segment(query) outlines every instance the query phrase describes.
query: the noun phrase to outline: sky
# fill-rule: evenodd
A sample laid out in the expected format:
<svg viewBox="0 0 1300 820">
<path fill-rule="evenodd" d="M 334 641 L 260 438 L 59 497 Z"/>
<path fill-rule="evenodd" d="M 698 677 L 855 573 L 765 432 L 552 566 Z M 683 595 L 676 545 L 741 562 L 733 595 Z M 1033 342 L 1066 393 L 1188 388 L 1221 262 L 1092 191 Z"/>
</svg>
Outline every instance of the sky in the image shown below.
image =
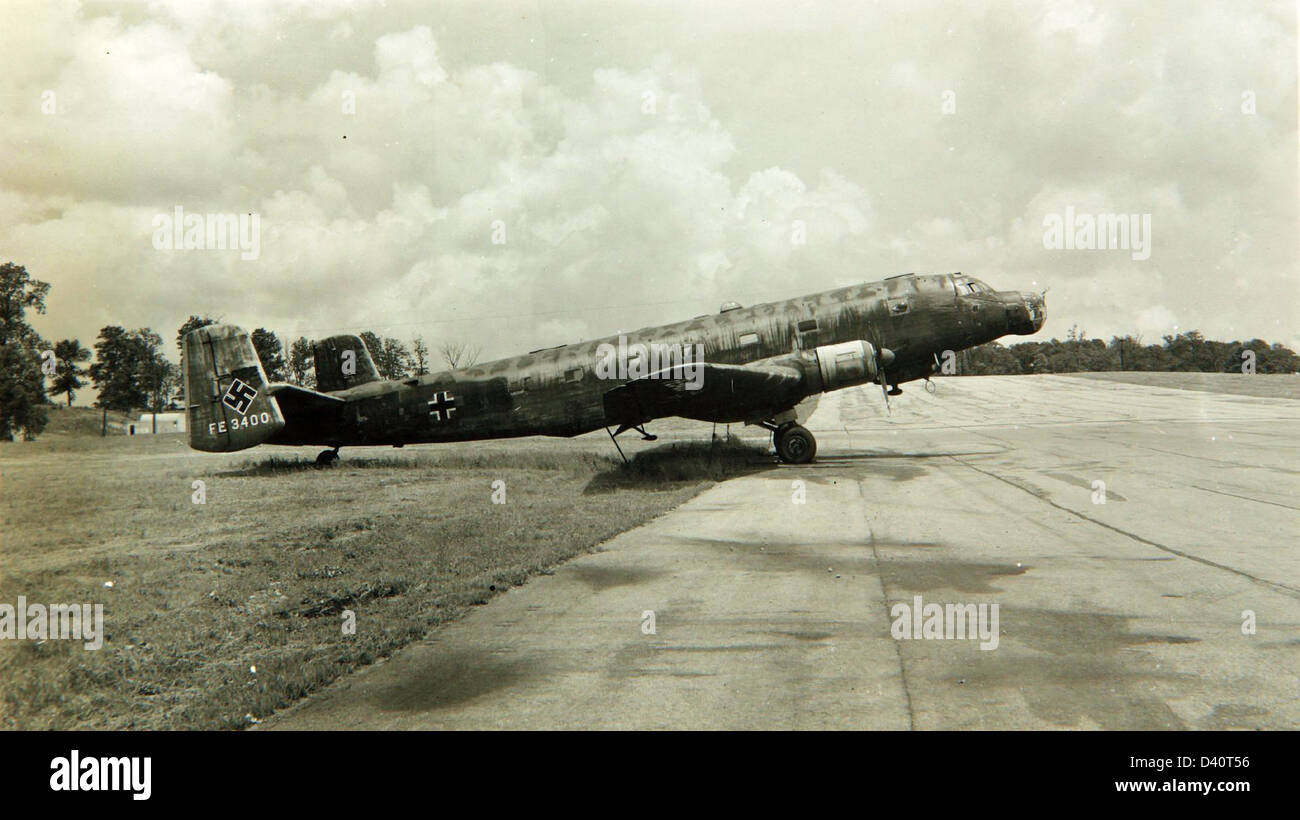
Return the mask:
<svg viewBox="0 0 1300 820">
<path fill-rule="evenodd" d="M 90 347 L 101 326 L 152 327 L 169 343 L 189 313 L 276 331 L 283 339 L 358 331 L 478 345 L 483 360 L 711 313 L 729 299 L 748 305 L 906 273 L 967 272 L 1002 290 L 1047 290 L 1048 322 L 1037 338 L 1140 334 L 1146 343 L 1193 328 L 1220 340 L 1263 338 L 1300 347 L 1297 223 L 1297 22 L 1294 2 L 819 2 L 776 0 L 689 2 L 379 2 L 331 0 L 139 3 L 3 0 L 0 9 L 0 255 L 52 285 L 47 314 L 31 318 L 46 339 L 77 338 Z M 1150 217 L 1149 251 L 1056 247 L 1045 241 L 1046 224 L 1067 214 Z M 160 226 L 180 208 L 185 214 L 257 217 L 257 250 L 165 247 Z"/>
</svg>

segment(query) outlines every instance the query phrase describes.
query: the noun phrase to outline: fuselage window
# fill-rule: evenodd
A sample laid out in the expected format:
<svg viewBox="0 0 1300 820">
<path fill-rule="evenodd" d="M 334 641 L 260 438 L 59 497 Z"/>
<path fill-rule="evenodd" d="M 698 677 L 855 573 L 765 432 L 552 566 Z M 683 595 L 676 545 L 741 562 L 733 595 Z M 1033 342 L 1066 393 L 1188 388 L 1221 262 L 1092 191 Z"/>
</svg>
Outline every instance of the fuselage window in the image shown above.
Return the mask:
<svg viewBox="0 0 1300 820">
<path fill-rule="evenodd" d="M 568 370 L 565 374 L 565 382 L 576 382 L 581 381 L 583 371 L 579 368 Z"/>
<path fill-rule="evenodd" d="M 759 340 L 758 334 L 753 332 L 741 334 L 738 338 L 739 344 L 743 346 L 758 344 Z"/>
<path fill-rule="evenodd" d="M 816 319 L 801 320 L 797 326 L 798 332 L 805 332 L 816 331 L 818 328 L 818 323 Z"/>
</svg>

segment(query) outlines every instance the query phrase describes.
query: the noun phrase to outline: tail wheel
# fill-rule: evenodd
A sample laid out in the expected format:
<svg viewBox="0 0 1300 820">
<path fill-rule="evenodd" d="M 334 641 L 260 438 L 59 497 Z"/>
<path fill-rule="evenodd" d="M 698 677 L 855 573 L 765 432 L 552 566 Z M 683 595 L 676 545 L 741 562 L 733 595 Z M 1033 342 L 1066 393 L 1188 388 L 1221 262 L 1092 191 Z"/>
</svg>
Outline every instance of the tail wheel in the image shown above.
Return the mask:
<svg viewBox="0 0 1300 820">
<path fill-rule="evenodd" d="M 782 462 L 794 464 L 802 464 L 811 462 L 815 456 L 817 447 L 815 437 L 805 428 L 796 424 L 791 424 L 780 429 L 776 435 L 776 448 L 778 457 Z"/>
<path fill-rule="evenodd" d="M 333 467 L 339 459 L 339 455 L 337 449 L 327 450 L 320 452 L 315 460 L 318 467 Z"/>
</svg>

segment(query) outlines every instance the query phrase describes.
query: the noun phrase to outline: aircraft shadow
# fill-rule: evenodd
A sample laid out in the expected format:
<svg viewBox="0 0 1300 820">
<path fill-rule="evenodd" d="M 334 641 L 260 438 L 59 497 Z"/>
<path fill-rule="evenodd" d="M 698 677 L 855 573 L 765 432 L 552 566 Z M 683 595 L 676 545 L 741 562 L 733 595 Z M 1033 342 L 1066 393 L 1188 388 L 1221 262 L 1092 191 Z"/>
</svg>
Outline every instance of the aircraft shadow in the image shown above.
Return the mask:
<svg viewBox="0 0 1300 820">
<path fill-rule="evenodd" d="M 315 463 L 314 459 L 278 456 L 269 456 L 216 471 L 213 475 L 239 477 L 277 476 L 325 469 Z M 357 457 L 348 461 L 348 466 L 358 468 L 381 468 L 421 466 L 414 459 L 385 457 Z"/>
<path fill-rule="evenodd" d="M 626 489 L 648 489 L 661 488 L 666 484 L 704 480 L 722 480 L 777 469 L 778 465 L 773 454 L 765 447 L 736 438 L 725 440 L 719 438 L 713 442 L 695 441 L 668 443 L 637 453 L 627 462 L 597 473 L 585 487 L 584 494 L 600 494 Z"/>
</svg>

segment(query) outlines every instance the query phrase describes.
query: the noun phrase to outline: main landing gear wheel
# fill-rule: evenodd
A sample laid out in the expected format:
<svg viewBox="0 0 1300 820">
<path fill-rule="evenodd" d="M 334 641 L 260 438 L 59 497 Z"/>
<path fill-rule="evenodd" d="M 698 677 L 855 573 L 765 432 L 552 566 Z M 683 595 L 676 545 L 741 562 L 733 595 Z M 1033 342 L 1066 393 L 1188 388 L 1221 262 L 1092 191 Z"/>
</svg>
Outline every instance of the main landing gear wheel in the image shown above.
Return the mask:
<svg viewBox="0 0 1300 820">
<path fill-rule="evenodd" d="M 778 457 L 783 463 L 798 464 L 803 464 L 811 462 L 815 456 L 817 447 L 815 438 L 807 429 L 797 424 L 787 424 L 775 432 L 775 444 Z"/>
<path fill-rule="evenodd" d="M 325 450 L 318 454 L 316 461 L 317 467 L 333 467 L 338 462 L 339 458 L 338 448 L 329 450 Z"/>
</svg>

